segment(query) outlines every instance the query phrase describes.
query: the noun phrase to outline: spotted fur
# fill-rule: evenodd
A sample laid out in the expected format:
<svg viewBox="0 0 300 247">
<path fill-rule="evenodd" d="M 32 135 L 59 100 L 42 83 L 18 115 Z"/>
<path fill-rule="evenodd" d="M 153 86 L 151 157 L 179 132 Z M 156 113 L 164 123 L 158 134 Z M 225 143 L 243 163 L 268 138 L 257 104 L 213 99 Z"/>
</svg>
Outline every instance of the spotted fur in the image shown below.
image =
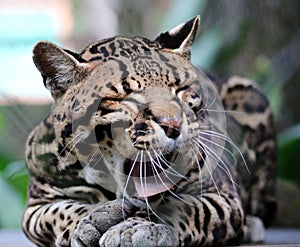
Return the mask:
<svg viewBox="0 0 300 247">
<path fill-rule="evenodd" d="M 43 78 L 45 86 L 50 90 L 55 102 L 51 112 L 32 132 L 27 140 L 26 161 L 30 176 L 27 204 L 23 219 L 23 229 L 28 238 L 38 246 L 206 246 L 239 243 L 243 241 L 263 241 L 263 223 L 268 225 L 275 211 L 274 188 L 276 152 L 273 121 L 268 102 L 254 81 L 239 77 L 231 77 L 226 80 L 218 80 L 190 64 L 190 48 L 195 38 L 199 23 L 199 16 L 192 20 L 158 36 L 154 41 L 139 37 L 114 37 L 90 44 L 79 54 L 66 50 L 46 41 L 38 42 L 33 51 L 33 59 Z"/>
</svg>

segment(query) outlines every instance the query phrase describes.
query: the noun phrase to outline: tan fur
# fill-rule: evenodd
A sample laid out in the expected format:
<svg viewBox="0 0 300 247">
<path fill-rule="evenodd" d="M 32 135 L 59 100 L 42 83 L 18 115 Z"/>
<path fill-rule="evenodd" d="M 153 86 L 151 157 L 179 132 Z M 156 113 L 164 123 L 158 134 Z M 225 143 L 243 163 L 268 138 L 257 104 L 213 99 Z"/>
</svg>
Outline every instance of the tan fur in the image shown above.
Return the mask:
<svg viewBox="0 0 300 247">
<path fill-rule="evenodd" d="M 262 241 L 263 236 L 256 240 L 251 237 L 256 229 L 247 228 L 245 217 L 251 214 L 251 226 L 262 226 L 261 222 L 269 223 L 275 208 L 274 189 L 276 150 L 273 122 L 269 104 L 254 82 L 240 77 L 232 77 L 226 81 L 212 80 L 202 71 L 190 64 L 190 48 L 195 38 L 199 23 L 198 17 L 172 30 L 162 34 L 153 42 L 143 38 L 116 37 L 90 44 L 79 54 L 66 51 L 49 42 L 39 42 L 34 49 L 34 61 L 43 76 L 45 86 L 51 91 L 55 103 L 49 116 L 34 129 L 27 140 L 26 161 L 30 176 L 27 204 L 23 219 L 23 229 L 27 236 L 39 246 L 202 246 L 230 244 L 237 244 L 244 240 Z"/>
</svg>

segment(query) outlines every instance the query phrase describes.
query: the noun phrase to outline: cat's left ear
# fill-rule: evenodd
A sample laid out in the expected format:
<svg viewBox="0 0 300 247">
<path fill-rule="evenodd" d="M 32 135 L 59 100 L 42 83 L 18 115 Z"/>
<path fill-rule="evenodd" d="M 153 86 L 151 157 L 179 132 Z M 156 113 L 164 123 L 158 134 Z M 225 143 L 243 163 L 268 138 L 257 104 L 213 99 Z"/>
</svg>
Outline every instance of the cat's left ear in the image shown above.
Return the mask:
<svg viewBox="0 0 300 247">
<path fill-rule="evenodd" d="M 195 39 L 198 29 L 200 22 L 200 16 L 196 16 L 196 17 L 185 23 L 183 23 L 164 33 L 162 33 L 155 39 L 155 43 L 161 48 L 174 53 L 177 53 L 188 59 L 190 59 L 190 49 Z"/>
</svg>

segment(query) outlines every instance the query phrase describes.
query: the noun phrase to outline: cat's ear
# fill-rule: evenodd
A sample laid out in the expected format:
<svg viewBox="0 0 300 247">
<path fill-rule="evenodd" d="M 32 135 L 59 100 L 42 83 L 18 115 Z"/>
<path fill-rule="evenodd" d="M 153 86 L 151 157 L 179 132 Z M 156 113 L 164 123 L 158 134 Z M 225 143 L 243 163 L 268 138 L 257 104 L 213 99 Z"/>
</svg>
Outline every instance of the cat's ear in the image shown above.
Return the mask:
<svg viewBox="0 0 300 247">
<path fill-rule="evenodd" d="M 52 43 L 45 41 L 41 41 L 34 47 L 33 52 L 33 61 L 43 77 L 45 86 L 50 90 L 54 98 L 56 98 L 65 93 L 65 92 L 70 86 L 78 83 L 86 74 L 87 66 L 83 61 L 79 61 L 80 57 L 76 54 L 72 52 L 63 49 Z"/>
<path fill-rule="evenodd" d="M 172 52 L 177 53 L 188 59 L 190 59 L 190 49 L 195 39 L 198 29 L 200 22 L 200 16 L 196 16 L 196 17 L 185 23 L 183 23 L 164 33 L 161 33 L 155 40 L 156 43 L 160 48 L 168 50 Z"/>
</svg>

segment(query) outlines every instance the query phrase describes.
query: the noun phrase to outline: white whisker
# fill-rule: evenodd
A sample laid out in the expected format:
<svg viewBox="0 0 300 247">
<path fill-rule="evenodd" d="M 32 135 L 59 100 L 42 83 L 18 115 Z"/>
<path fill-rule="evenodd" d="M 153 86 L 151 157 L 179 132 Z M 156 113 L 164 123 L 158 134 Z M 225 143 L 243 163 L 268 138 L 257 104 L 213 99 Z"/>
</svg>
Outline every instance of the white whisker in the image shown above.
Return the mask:
<svg viewBox="0 0 300 247">
<path fill-rule="evenodd" d="M 157 170 L 154 168 L 156 167 L 160 168 L 162 172 L 163 172 L 165 176 L 172 184 L 176 185 L 176 183 L 167 175 L 169 174 L 174 176 L 178 176 L 183 177 L 181 174 L 177 173 L 177 174 L 170 172 L 169 171 L 164 169 L 160 163 L 160 158 L 157 154 L 155 151 L 156 150 L 152 150 L 155 152 L 154 154 L 156 158 L 156 160 L 151 157 L 152 158 L 151 162 L 152 166 L 153 164 L 152 169 L 155 169 L 156 174 L 157 173 Z M 148 155 L 149 156 L 151 156 L 150 152 Z M 168 167 L 172 169 L 174 168 Z M 177 171 L 175 170 L 174 170 L 175 172 Z M 157 174 L 158 176 L 159 174 L 159 173 Z"/>
<path fill-rule="evenodd" d="M 215 142 L 200 135 L 199 138 L 200 139 L 212 144 L 216 146 L 217 147 L 219 147 L 231 156 L 234 161 L 233 163 L 236 164 L 237 162 L 237 160 L 233 152 L 232 152 L 227 148 L 226 148 L 222 145 Z M 199 143 L 203 143 L 200 141 L 199 139 Z"/>
<path fill-rule="evenodd" d="M 124 188 L 122 200 L 122 210 L 124 221 L 125 219 L 125 213 L 123 209 L 124 209 L 125 198 L 126 192 L 129 182 L 131 175 L 135 166 L 139 155 L 140 155 L 140 150 L 136 155 L 131 167 L 128 175 L 127 176 L 127 177 Z"/>
<path fill-rule="evenodd" d="M 205 108 L 200 109 L 207 112 L 211 112 L 226 113 L 242 113 L 244 112 L 232 110 L 220 110 Z"/>
<path fill-rule="evenodd" d="M 146 189 L 147 191 L 147 175 L 146 171 L 147 167 L 146 166 L 146 162 L 142 160 L 144 160 L 143 150 L 141 156 L 143 156 L 141 159 L 140 170 L 140 180 L 142 191 L 143 194 L 146 195 L 145 192 Z M 163 222 L 165 222 L 152 208 L 149 202 L 147 197 L 145 195 L 144 199 L 147 207 L 147 212 L 149 220 L 151 221 L 150 212 Z M 144 186 L 143 184 L 142 167 L 141 169 L 142 165 L 141 164 L 143 164 L 144 174 Z M 145 147 L 146 152 L 150 152 L 146 149 Z M 159 178 L 159 174 L 155 174 L 158 176 Z M 150 159 L 151 161 L 151 158 Z"/>
<path fill-rule="evenodd" d="M 223 140 L 227 142 L 234 147 L 234 148 L 239 154 L 239 155 L 241 158 L 246 169 L 247 169 L 248 173 L 251 173 L 249 169 L 246 161 L 241 151 L 237 145 L 227 136 L 223 134 L 210 130 L 204 130 L 203 129 L 202 134 L 210 135 L 209 136 L 221 138 Z"/>
<path fill-rule="evenodd" d="M 191 203 L 185 200 L 180 197 L 167 187 L 162 179 L 158 173 L 155 167 L 154 168 L 156 171 L 156 173 L 159 179 L 163 185 L 173 196 L 182 201 L 188 204 L 192 205 Z"/>
<path fill-rule="evenodd" d="M 83 172 L 87 167 L 91 167 L 94 168 L 101 160 L 103 156 L 103 154 L 98 151 L 97 151 L 93 153 L 89 160 L 87 164 L 83 169 Z M 100 155 L 99 159 L 98 157 L 97 160 L 96 157 L 98 155 Z M 94 163 L 95 158 L 96 160 L 96 163 L 95 161 Z M 94 162 L 93 164 L 90 163 Z"/>
<path fill-rule="evenodd" d="M 157 166 L 162 169 L 171 175 L 177 176 L 183 178 L 181 179 L 186 179 L 188 178 L 179 173 L 174 169 L 172 168 L 173 164 L 166 160 L 164 155 L 161 150 L 159 150 L 159 154 L 151 145 L 151 148 L 153 152 L 156 157 L 156 159 L 159 163 L 160 166 Z M 162 161 L 172 172 L 171 172 L 162 168 L 160 161 Z M 157 144 L 157 140 L 155 139 L 156 144 Z M 176 174 L 172 173 L 173 172 L 176 172 L 174 173 Z"/>
<path fill-rule="evenodd" d="M 80 132 L 71 139 L 63 148 L 58 155 L 58 158 L 60 158 L 65 162 L 69 156 L 72 151 L 81 139 L 81 138 L 84 133 L 82 130 L 81 132 Z M 75 140 L 75 142 L 71 148 L 68 152 L 67 156 L 66 156 L 63 160 L 61 156 L 62 154 L 67 148 L 70 144 L 74 142 Z"/>
<path fill-rule="evenodd" d="M 206 163 L 207 161 L 207 159 L 205 159 L 205 167 L 206 167 L 210 176 L 210 178 L 214 185 L 219 196 L 220 196 L 219 190 L 215 180 L 212 174 L 212 171 L 210 170 L 211 166 L 210 161 L 209 159 L 209 164 Z M 209 156 L 205 148 L 196 141 L 194 140 L 192 140 L 204 153 L 208 158 Z M 202 156 L 201 152 L 198 149 L 199 154 Z"/>
<path fill-rule="evenodd" d="M 200 140 L 195 140 L 195 142 L 200 148 L 204 148 L 206 153 L 209 154 L 213 158 L 217 165 L 221 169 L 225 172 L 233 185 L 237 185 L 235 181 L 234 182 L 233 177 L 225 162 L 219 157 L 218 156 L 212 149 L 202 142 L 198 141 Z M 203 146 L 203 147 L 201 146 L 202 144 Z M 221 166 L 220 164 L 221 162 Z"/>
<path fill-rule="evenodd" d="M 204 105 L 205 107 L 206 105 L 206 109 L 210 108 L 214 103 L 216 101 L 217 97 L 217 95 L 214 95 L 214 97 L 211 102 L 208 102 L 208 101 L 211 97 L 211 95 L 208 91 L 207 89 L 206 92 L 208 96 L 207 98 L 206 96 L 206 101 Z"/>
<path fill-rule="evenodd" d="M 197 165 L 199 173 L 200 190 L 201 191 L 200 193 L 201 195 L 203 191 L 202 178 L 202 172 L 201 165 L 200 165 L 197 153 L 195 153 L 194 149 L 194 145 L 192 145 L 192 144 L 189 140 L 190 147 L 191 145 L 191 150 L 196 158 Z M 204 160 L 203 157 L 201 153 L 199 153 L 201 160 L 205 161 Z"/>
<path fill-rule="evenodd" d="M 156 158 L 155 164 L 166 173 L 170 174 L 171 175 L 179 177 L 183 179 L 187 179 L 187 177 L 179 173 L 173 168 L 172 169 L 172 164 L 168 161 L 165 158 L 162 154 L 160 155 L 153 149 L 154 154 Z M 162 164 L 161 163 L 162 161 L 171 171 L 164 169 Z M 166 174 L 165 174 L 166 176 L 168 175 Z"/>
</svg>

